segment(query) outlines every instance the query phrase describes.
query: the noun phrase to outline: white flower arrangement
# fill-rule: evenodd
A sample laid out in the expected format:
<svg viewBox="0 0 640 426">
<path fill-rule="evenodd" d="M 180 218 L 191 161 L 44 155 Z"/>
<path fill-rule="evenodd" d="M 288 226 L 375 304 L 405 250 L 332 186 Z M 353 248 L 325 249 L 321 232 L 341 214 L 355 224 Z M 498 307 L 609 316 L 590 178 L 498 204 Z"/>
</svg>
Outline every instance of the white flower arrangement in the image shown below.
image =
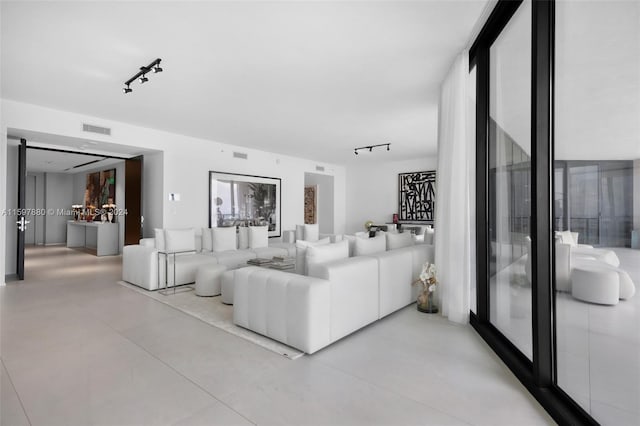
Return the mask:
<svg viewBox="0 0 640 426">
<path fill-rule="evenodd" d="M 433 292 L 436 288 L 437 283 L 438 283 L 436 275 L 436 266 L 428 261 L 424 263 L 424 264 L 421 272 L 418 279 L 412 283 L 413 285 L 421 283 L 423 287 L 423 291 Z"/>
</svg>

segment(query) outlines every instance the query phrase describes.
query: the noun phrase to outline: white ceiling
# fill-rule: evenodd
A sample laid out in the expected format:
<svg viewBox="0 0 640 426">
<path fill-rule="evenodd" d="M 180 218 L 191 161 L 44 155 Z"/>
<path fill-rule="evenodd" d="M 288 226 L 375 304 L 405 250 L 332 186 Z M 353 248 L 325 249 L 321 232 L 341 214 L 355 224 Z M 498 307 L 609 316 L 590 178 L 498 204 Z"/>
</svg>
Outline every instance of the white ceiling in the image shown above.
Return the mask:
<svg viewBox="0 0 640 426">
<path fill-rule="evenodd" d="M 354 162 L 353 147 L 392 142 L 391 151 L 377 156 L 386 159 L 405 159 L 436 154 L 438 88 L 456 54 L 466 45 L 487 1 L 473 1 L 287 2 L 181 2 L 2 2 L 2 97 L 222 142 L 335 163 Z M 162 58 L 163 73 L 151 76 L 145 85 L 133 84 L 134 93 L 122 94 L 123 82 L 156 57 Z"/>
<path fill-rule="evenodd" d="M 27 155 L 27 172 L 45 172 L 66 173 L 71 174 L 78 173 L 98 167 L 105 167 L 117 164 L 125 160 L 83 154 L 73 153 L 36 149 L 29 149 Z"/>
</svg>

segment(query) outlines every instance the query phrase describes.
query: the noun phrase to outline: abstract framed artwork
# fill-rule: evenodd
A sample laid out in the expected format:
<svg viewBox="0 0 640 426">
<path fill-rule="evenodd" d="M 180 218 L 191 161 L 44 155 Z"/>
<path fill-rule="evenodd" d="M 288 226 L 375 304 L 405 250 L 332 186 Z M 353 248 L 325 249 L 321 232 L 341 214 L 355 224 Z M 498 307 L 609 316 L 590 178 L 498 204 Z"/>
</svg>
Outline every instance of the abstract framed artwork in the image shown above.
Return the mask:
<svg viewBox="0 0 640 426">
<path fill-rule="evenodd" d="M 435 206 L 435 193 L 436 171 L 418 171 L 420 172 L 399 173 L 399 221 L 433 224 L 434 220 Z"/>
<path fill-rule="evenodd" d="M 86 184 L 84 200 L 86 208 L 93 209 L 101 209 L 104 204 L 116 204 L 115 185 L 116 169 L 103 170 L 105 171 L 88 173 L 86 176 Z"/>
<path fill-rule="evenodd" d="M 209 227 L 249 226 L 268 226 L 268 237 L 279 237 L 281 233 L 281 178 L 276 178 L 210 171 L 209 176 Z"/>
</svg>

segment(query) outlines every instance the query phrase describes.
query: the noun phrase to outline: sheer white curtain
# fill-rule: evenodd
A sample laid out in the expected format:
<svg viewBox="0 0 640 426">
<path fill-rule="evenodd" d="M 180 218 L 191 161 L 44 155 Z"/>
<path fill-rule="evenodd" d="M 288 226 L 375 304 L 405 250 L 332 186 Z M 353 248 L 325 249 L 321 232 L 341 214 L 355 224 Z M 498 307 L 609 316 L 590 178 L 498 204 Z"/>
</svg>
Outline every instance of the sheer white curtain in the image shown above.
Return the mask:
<svg viewBox="0 0 640 426">
<path fill-rule="evenodd" d="M 471 127 L 472 110 L 468 87 L 469 82 L 468 51 L 465 50 L 457 56 L 441 88 L 439 111 L 438 138 L 438 159 L 436 184 L 435 241 L 435 260 L 439 282 L 439 294 L 442 314 L 452 321 L 463 323 L 468 322 L 469 318 L 471 286 L 475 286 L 475 156 L 474 131 Z"/>
</svg>

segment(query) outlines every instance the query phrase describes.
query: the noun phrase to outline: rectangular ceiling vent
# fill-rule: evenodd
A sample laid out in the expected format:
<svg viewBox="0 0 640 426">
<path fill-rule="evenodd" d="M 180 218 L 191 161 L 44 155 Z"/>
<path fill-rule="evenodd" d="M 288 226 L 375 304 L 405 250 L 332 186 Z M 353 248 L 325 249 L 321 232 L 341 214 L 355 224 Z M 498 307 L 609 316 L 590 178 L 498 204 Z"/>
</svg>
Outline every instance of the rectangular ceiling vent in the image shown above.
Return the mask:
<svg viewBox="0 0 640 426">
<path fill-rule="evenodd" d="M 233 157 L 236 158 L 245 159 L 245 161 L 248 157 L 249 156 L 245 153 L 235 152 L 233 152 Z"/>
<path fill-rule="evenodd" d="M 83 124 L 83 131 L 85 132 L 89 132 L 96 133 L 109 136 L 111 135 L 111 129 L 109 128 L 92 125 L 84 123 Z"/>
<path fill-rule="evenodd" d="M 325 171 L 325 167 L 323 166 L 316 166 L 316 171 L 320 171 L 323 172 Z"/>
</svg>

